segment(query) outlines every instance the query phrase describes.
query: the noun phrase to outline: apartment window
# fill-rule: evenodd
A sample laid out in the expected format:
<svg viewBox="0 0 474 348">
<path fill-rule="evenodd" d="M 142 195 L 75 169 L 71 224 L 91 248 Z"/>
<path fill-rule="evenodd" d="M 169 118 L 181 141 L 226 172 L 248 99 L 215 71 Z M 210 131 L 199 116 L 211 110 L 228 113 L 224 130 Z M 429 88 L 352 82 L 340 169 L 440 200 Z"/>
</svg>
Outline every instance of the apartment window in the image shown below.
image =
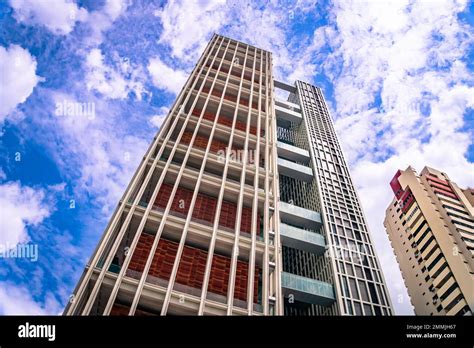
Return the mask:
<svg viewBox="0 0 474 348">
<path fill-rule="evenodd" d="M 377 296 L 375 287 L 373 283 L 369 282 L 368 284 L 369 290 L 371 297 L 373 303 L 379 304 L 379 302 Z"/>
<path fill-rule="evenodd" d="M 431 235 L 430 237 L 424 244 L 420 249 L 420 253 L 423 253 L 424 251 L 430 244 L 434 239 L 433 235 L 432 237 Z"/>
<path fill-rule="evenodd" d="M 363 281 L 358 281 L 359 287 L 361 293 L 361 297 L 363 301 L 369 302 L 369 298 L 367 290 Z"/>
<path fill-rule="evenodd" d="M 343 286 L 344 294 L 345 296 L 350 297 L 347 281 L 348 280 L 344 277 L 342 277 L 343 282 Z"/>
<path fill-rule="evenodd" d="M 457 283 L 455 282 L 440 296 L 441 301 L 442 301 L 448 297 L 456 288 L 457 290 Z"/>
<path fill-rule="evenodd" d="M 439 283 L 437 286 L 439 288 L 441 288 L 451 277 L 452 276 L 451 273 L 448 273 Z"/>
<path fill-rule="evenodd" d="M 433 261 L 430 265 L 428 265 L 427 269 L 430 270 L 436 266 L 436 265 L 443 257 L 444 256 L 440 253 Z"/>
<path fill-rule="evenodd" d="M 359 299 L 359 295 L 357 289 L 355 280 L 353 278 L 349 278 L 350 290 L 351 288 L 352 297 L 356 299 Z"/>
<path fill-rule="evenodd" d="M 436 245 L 427 253 L 427 255 L 423 258 L 426 260 L 428 260 L 434 253 L 437 249 L 438 249 Z"/>
<path fill-rule="evenodd" d="M 348 310 L 348 314 L 353 315 L 353 311 L 351 303 L 349 300 L 346 300 L 346 305 Z"/>
<path fill-rule="evenodd" d="M 461 316 L 465 314 L 470 312 L 469 306 L 465 305 L 467 306 L 465 306 L 459 311 L 455 314 L 457 316 Z"/>
<path fill-rule="evenodd" d="M 449 209 L 460 213 L 467 214 L 466 211 L 462 210 L 446 205 L 443 204 L 442 207 L 446 208 L 444 209 Z M 449 216 L 449 213 L 448 214 Z"/>
<path fill-rule="evenodd" d="M 362 310 L 361 304 L 357 302 L 354 302 L 355 314 L 358 315 L 363 315 Z"/>
<path fill-rule="evenodd" d="M 426 224 L 426 220 L 425 219 L 415 231 L 413 234 L 414 237 L 416 237 L 416 236 L 419 232 Z"/>
<path fill-rule="evenodd" d="M 447 312 L 449 311 L 461 301 L 463 300 L 463 295 L 461 294 L 459 294 L 447 305 L 445 309 Z"/>
<path fill-rule="evenodd" d="M 365 315 L 373 315 L 373 313 L 370 305 L 366 304 L 364 304 L 364 309 Z"/>
<path fill-rule="evenodd" d="M 422 235 L 418 241 L 418 245 L 419 243 L 420 245 L 423 240 L 431 230 L 429 229 L 431 228 L 427 228 L 427 229 Z"/>
<path fill-rule="evenodd" d="M 444 263 L 433 275 L 432 277 L 435 278 L 447 267 L 447 263 Z"/>
</svg>

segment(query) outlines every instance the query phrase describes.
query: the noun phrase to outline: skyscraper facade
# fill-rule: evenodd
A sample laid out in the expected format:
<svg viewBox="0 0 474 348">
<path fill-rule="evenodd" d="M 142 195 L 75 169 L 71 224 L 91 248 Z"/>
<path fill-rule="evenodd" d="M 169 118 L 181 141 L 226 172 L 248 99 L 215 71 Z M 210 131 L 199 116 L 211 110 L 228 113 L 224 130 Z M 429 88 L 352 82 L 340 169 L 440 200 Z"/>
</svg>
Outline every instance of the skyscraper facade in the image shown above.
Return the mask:
<svg viewBox="0 0 474 348">
<path fill-rule="evenodd" d="M 423 315 L 472 315 L 474 308 L 474 214 L 472 189 L 462 190 L 444 173 L 426 166 L 419 176 L 410 166 L 404 171 L 398 170 L 390 184 L 395 196 L 387 210 L 384 224 L 392 244 L 416 314 Z"/>
<path fill-rule="evenodd" d="M 392 315 L 390 300 L 361 207 L 320 89 L 299 80 L 292 86 L 273 79 L 271 52 L 218 35 L 214 35 L 177 98 L 118 205 L 65 310 L 66 315 L 373 315 Z"/>
</svg>

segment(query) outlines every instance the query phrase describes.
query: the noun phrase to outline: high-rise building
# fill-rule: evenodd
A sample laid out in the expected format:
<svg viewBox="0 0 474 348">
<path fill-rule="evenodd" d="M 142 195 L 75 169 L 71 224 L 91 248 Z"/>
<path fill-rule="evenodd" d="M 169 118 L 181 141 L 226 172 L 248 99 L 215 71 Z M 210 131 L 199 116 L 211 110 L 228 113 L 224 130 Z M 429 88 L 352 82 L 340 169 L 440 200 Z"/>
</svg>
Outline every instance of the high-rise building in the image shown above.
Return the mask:
<svg viewBox="0 0 474 348">
<path fill-rule="evenodd" d="M 392 315 L 391 304 L 362 210 L 320 89 L 300 81 L 290 85 L 273 80 L 271 52 L 218 35 L 214 35 L 184 86 L 130 183 L 85 270 L 65 311 L 69 315 L 178 315 L 182 314 L 197 315 Z M 285 99 L 277 99 L 275 87 Z"/>
<path fill-rule="evenodd" d="M 404 171 L 398 170 L 390 184 L 395 196 L 387 210 L 384 223 L 398 262 L 416 314 L 421 315 L 472 315 L 474 308 L 474 213 L 472 189 L 462 190 L 444 173 L 426 166 L 419 176 L 413 168 L 409 167 Z"/>
</svg>

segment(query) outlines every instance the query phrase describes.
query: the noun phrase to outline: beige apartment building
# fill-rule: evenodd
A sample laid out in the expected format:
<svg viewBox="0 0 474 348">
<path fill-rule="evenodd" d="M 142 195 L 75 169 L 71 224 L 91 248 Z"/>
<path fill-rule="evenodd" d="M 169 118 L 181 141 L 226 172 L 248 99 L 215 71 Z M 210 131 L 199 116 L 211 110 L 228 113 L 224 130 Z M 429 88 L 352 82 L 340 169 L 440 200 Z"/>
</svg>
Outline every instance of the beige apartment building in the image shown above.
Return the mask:
<svg viewBox="0 0 474 348">
<path fill-rule="evenodd" d="M 390 183 L 395 196 L 387 210 L 384 224 L 393 248 L 414 308 L 417 315 L 472 315 L 474 308 L 474 225 L 473 189 L 460 189 L 446 174 L 426 166 L 419 176 L 413 168 L 409 167 L 405 171 L 399 170 Z"/>
</svg>

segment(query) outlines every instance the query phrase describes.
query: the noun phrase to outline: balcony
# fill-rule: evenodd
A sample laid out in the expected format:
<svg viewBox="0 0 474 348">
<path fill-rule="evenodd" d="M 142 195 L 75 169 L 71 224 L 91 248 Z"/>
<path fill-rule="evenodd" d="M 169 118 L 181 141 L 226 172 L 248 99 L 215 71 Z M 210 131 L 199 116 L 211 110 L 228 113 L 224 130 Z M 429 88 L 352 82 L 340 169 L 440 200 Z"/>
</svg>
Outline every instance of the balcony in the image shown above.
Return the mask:
<svg viewBox="0 0 474 348">
<path fill-rule="evenodd" d="M 288 101 L 284 101 L 279 99 L 275 99 L 275 105 L 291 110 L 298 112 L 301 112 L 301 109 L 299 105 Z"/>
<path fill-rule="evenodd" d="M 311 168 L 297 163 L 286 160 L 287 159 L 278 158 L 277 162 L 278 166 L 278 170 L 279 174 L 284 175 L 289 177 L 307 182 L 311 182 L 313 179 L 313 172 Z"/>
<path fill-rule="evenodd" d="M 281 277 L 282 291 L 285 296 L 293 295 L 295 300 L 308 303 L 324 306 L 330 306 L 335 300 L 334 290 L 332 285 L 325 282 L 320 281 L 285 272 L 282 272 Z"/>
<path fill-rule="evenodd" d="M 298 226 L 302 228 L 306 228 L 317 231 L 322 225 L 321 215 L 317 212 L 280 201 L 279 206 L 280 218 L 283 223 L 289 224 L 293 226 Z"/>
<path fill-rule="evenodd" d="M 319 255 L 323 254 L 325 250 L 326 246 L 325 239 L 321 234 L 310 231 L 305 230 L 282 223 L 280 226 L 280 236 L 282 245 L 290 247 L 296 249 L 305 251 Z"/>
<path fill-rule="evenodd" d="M 274 80 L 274 84 L 275 88 L 278 88 L 286 91 L 292 93 L 296 93 L 296 88 L 294 85 L 290 85 L 284 82 L 276 80 Z"/>
<path fill-rule="evenodd" d="M 308 151 L 298 147 L 279 141 L 277 143 L 277 150 L 278 156 L 291 161 L 306 163 L 307 164 L 310 160 L 310 156 Z"/>
<path fill-rule="evenodd" d="M 296 111 L 280 106 L 276 104 L 275 107 L 275 112 L 277 119 L 281 119 L 289 122 L 299 124 L 302 120 L 302 116 L 300 111 Z"/>
</svg>

